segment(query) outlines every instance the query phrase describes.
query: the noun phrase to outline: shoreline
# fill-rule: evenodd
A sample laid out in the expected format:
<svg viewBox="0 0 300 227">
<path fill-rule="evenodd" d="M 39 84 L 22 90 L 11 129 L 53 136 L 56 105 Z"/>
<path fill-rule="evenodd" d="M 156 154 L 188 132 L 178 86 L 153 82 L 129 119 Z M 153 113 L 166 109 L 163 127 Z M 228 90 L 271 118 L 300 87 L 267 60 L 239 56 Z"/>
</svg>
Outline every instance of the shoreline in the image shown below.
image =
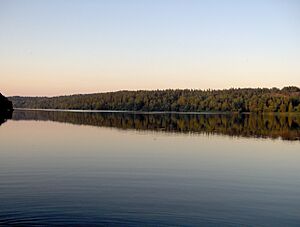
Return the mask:
<svg viewBox="0 0 300 227">
<path fill-rule="evenodd" d="M 204 112 L 206 111 L 200 112 L 189 112 L 169 111 L 140 111 L 120 110 L 90 110 L 70 109 L 43 109 L 37 108 L 39 109 L 29 108 L 14 108 L 14 110 L 33 111 L 37 111 L 58 112 L 64 112 L 93 113 L 118 113 L 139 114 L 177 114 L 198 115 L 219 115 L 217 114 L 225 115 L 229 115 L 233 114 L 240 115 L 238 114 L 245 115 L 253 114 L 274 115 L 288 115 L 292 114 L 292 115 L 296 114 L 300 114 L 300 113 L 294 112 L 264 112 L 260 113 L 250 112 Z"/>
<path fill-rule="evenodd" d="M 39 109 L 29 108 L 14 108 L 14 110 L 18 110 L 35 111 L 39 111 L 58 112 L 71 112 L 90 113 L 120 113 L 139 114 L 213 114 L 211 115 L 220 114 L 238 114 L 240 113 L 230 112 L 189 112 L 169 111 L 140 111 L 120 110 L 90 110 L 70 109 L 43 109 L 37 108 Z"/>
</svg>

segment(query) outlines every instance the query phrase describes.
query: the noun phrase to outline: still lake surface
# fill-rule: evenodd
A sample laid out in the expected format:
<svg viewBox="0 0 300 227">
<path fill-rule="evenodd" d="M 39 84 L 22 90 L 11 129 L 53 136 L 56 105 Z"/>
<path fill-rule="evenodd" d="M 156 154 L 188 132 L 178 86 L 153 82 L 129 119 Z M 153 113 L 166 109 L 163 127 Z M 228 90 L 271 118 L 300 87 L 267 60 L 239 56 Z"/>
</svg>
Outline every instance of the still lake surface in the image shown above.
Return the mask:
<svg viewBox="0 0 300 227">
<path fill-rule="evenodd" d="M 112 113 L 91 113 L 15 110 L 11 120 L 0 120 L 0 225 L 27 225 L 81 225 L 86 224 L 124 226 L 249 226 L 300 226 L 300 115 L 268 115 L 148 114 Z"/>
</svg>

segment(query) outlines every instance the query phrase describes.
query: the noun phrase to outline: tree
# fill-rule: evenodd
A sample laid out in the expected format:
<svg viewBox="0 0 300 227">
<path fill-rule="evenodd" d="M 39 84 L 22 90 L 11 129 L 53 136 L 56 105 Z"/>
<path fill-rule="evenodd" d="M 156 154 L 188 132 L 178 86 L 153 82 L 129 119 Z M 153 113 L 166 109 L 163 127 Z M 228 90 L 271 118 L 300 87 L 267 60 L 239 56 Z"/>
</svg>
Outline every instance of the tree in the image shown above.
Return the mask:
<svg viewBox="0 0 300 227">
<path fill-rule="evenodd" d="M 288 112 L 293 112 L 294 110 L 292 102 L 289 103 Z"/>
<path fill-rule="evenodd" d="M 279 111 L 282 112 L 286 112 L 286 106 L 283 102 L 280 106 Z"/>
<path fill-rule="evenodd" d="M 296 87 L 287 87 L 281 90 L 276 88 L 268 89 L 264 88 L 250 89 L 251 88 L 239 89 L 211 90 L 191 90 L 187 89 L 183 90 L 178 89 L 158 90 L 147 91 L 143 90 L 135 91 L 122 91 L 92 94 L 80 95 L 62 96 L 49 98 L 47 97 L 10 97 L 15 107 L 24 108 L 38 108 L 61 109 L 92 109 L 115 110 L 144 111 L 219 111 L 244 112 L 292 112 L 297 110 L 300 103 L 300 89 Z"/>
<path fill-rule="evenodd" d="M 12 112 L 13 108 L 13 105 L 11 101 L 10 101 L 0 93 L 0 114 L 6 113 L 8 112 Z"/>
</svg>

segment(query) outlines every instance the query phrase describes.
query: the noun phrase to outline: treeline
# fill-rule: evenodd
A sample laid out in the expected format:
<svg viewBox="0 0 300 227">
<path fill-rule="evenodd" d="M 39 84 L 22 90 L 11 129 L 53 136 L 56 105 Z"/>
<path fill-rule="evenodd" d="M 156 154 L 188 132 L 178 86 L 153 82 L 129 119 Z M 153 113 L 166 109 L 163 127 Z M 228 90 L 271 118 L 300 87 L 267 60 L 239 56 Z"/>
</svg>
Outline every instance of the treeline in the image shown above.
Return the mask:
<svg viewBox="0 0 300 227">
<path fill-rule="evenodd" d="M 85 125 L 101 127 L 112 127 L 127 130 L 127 129 L 156 131 L 176 133 L 190 133 L 213 134 L 248 137 L 273 138 L 281 138 L 285 140 L 300 140 L 300 115 L 296 114 L 208 114 L 138 114 L 122 113 L 108 112 L 104 113 L 76 112 L 50 111 L 28 111 L 16 110 L 13 115 L 13 120 L 28 120 L 53 121 L 81 125 Z"/>
<path fill-rule="evenodd" d="M 180 89 L 156 90 L 148 91 L 144 90 L 134 91 L 122 91 L 92 94 L 76 95 L 52 97 L 22 97 L 16 96 L 10 98 L 16 108 L 62 109 L 97 110 L 117 110 L 140 111 L 171 111 L 194 112 L 207 112 L 205 111 L 222 112 L 300 112 L 300 88 L 291 86 L 282 89 L 274 88 L 250 88 L 236 89 L 214 90 L 202 90 Z"/>
<path fill-rule="evenodd" d="M 6 119 L 8 119 L 12 117 L 13 106 L 11 101 L 10 101 L 4 96 L 0 93 L 0 125 L 6 121 Z"/>
<path fill-rule="evenodd" d="M 4 96 L 0 93 L 0 114 L 2 115 L 12 111 L 13 109 L 13 105 L 11 101 L 10 101 Z"/>
</svg>

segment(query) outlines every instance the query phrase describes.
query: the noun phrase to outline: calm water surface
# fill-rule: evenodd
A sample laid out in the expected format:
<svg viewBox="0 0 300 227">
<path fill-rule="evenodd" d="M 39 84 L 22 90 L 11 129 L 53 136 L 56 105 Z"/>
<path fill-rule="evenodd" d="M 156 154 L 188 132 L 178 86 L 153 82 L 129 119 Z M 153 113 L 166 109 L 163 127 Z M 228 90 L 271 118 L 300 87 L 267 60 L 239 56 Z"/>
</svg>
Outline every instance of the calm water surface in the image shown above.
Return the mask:
<svg viewBox="0 0 300 227">
<path fill-rule="evenodd" d="M 151 114 L 143 115 L 115 113 L 81 113 L 34 111 L 18 111 L 14 112 L 12 119 L 0 122 L 0 225 L 33 225 L 77 225 L 90 224 L 124 226 L 242 226 L 300 226 L 300 116 L 255 115 L 201 115 Z"/>
</svg>

